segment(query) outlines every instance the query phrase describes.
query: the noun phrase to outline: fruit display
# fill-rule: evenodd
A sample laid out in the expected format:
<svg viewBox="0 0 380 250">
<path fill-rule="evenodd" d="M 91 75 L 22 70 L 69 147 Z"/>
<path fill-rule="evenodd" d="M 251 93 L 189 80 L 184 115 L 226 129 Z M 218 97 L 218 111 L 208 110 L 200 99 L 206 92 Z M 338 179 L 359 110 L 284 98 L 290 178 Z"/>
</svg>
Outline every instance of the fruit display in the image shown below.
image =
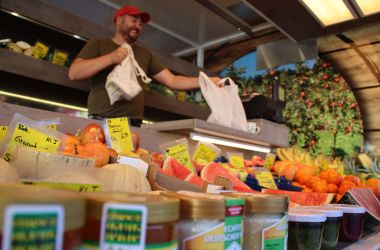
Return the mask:
<svg viewBox="0 0 380 250">
<path fill-rule="evenodd" d="M 343 161 L 339 158 L 333 158 L 322 155 L 318 155 L 314 158 L 307 152 L 296 147 L 290 148 L 277 148 L 276 153 L 279 161 L 276 161 L 271 170 L 279 176 L 284 176 L 287 180 L 292 181 L 292 185 L 302 188 L 302 192 L 332 193 L 337 194 L 338 201 L 349 189 L 366 187 L 372 190 L 374 194 L 380 197 L 379 189 L 380 185 L 380 169 L 378 157 L 362 153 L 355 157 L 346 157 Z"/>
</svg>

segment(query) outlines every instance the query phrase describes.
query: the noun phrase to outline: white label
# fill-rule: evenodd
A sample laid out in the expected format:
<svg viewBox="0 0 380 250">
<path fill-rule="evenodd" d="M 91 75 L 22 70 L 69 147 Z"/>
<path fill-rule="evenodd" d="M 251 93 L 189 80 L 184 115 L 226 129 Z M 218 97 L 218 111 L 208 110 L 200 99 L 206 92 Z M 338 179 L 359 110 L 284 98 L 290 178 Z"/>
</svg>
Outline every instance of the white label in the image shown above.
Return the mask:
<svg viewBox="0 0 380 250">
<path fill-rule="evenodd" d="M 145 244 L 147 221 L 147 210 L 146 206 L 140 205 L 121 204 L 115 203 L 106 203 L 103 207 L 102 216 L 100 238 L 100 249 L 115 250 L 144 250 Z"/>
<path fill-rule="evenodd" d="M 62 245 L 63 241 L 64 225 L 64 210 L 62 206 L 58 205 L 45 205 L 23 204 L 13 205 L 7 206 L 4 215 L 3 234 L 2 249 L 35 249 L 58 250 L 63 249 Z"/>
</svg>

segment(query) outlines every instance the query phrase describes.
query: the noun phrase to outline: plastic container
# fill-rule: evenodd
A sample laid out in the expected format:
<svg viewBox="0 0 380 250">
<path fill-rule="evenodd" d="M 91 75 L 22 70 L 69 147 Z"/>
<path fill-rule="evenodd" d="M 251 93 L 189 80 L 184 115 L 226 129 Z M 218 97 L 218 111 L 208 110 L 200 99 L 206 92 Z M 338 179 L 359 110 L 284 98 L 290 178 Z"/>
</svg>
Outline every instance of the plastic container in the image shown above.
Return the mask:
<svg viewBox="0 0 380 250">
<path fill-rule="evenodd" d="M 246 208 L 245 212 L 246 216 L 244 220 L 244 231 L 243 250 L 255 250 L 268 249 L 281 250 L 286 249 L 286 240 L 288 232 L 288 220 L 287 213 L 289 200 L 287 196 L 275 196 L 259 194 L 245 194 L 242 193 L 238 194 L 233 194 L 239 197 L 244 198 L 246 202 Z"/>
<path fill-rule="evenodd" d="M 313 211 L 322 212 L 324 213 L 326 217 L 326 221 L 324 225 L 324 227 L 322 239 L 322 244 L 321 249 L 336 249 L 336 248 L 338 241 L 340 228 L 340 224 L 342 219 L 343 213 L 341 209 L 332 207 L 309 206 L 298 208 L 294 208 L 297 210 L 309 210 Z"/>
<path fill-rule="evenodd" d="M 148 211 L 146 232 L 145 249 L 157 249 L 164 246 L 168 248 L 168 249 L 177 248 L 177 222 L 179 218 L 179 203 L 178 199 L 162 196 L 150 194 L 132 193 L 105 193 L 89 193 L 83 194 L 87 201 L 86 212 L 86 222 L 84 230 L 84 239 L 89 246 L 93 247 L 99 245 L 101 226 L 102 212 L 104 204 L 109 203 L 118 203 L 136 205 L 145 205 Z"/>
<path fill-rule="evenodd" d="M 324 225 L 326 218 L 325 214 L 321 212 L 316 212 L 307 210 L 293 209 L 289 209 L 289 230 L 288 245 L 288 249 L 295 250 L 317 250 L 321 249 L 323 231 Z"/>
<path fill-rule="evenodd" d="M 342 204 L 332 204 L 327 206 L 329 207 L 332 206 L 341 209 L 343 212 L 343 217 L 341 223 L 340 233 L 339 237 L 339 241 L 346 241 L 353 242 L 357 241 L 362 238 L 363 229 L 363 225 L 364 215 L 366 211 L 364 207 L 354 205 Z"/>
<path fill-rule="evenodd" d="M 180 192 L 170 195 L 174 195 L 180 199 L 180 220 L 178 224 L 179 245 L 179 249 L 193 250 L 204 249 L 224 249 L 224 230 L 225 208 L 225 201 L 223 195 L 215 195 L 191 192 Z"/>
<path fill-rule="evenodd" d="M 27 213 L 31 210 L 31 205 L 39 205 L 43 206 L 56 205 L 62 205 L 64 212 L 64 230 L 62 247 L 69 250 L 78 248 L 82 243 L 82 230 L 85 220 L 85 200 L 78 194 L 71 192 L 50 189 L 43 187 L 37 187 L 28 185 L 10 184 L 0 184 L 0 225 L 3 225 L 4 221 L 4 211 L 11 205 L 25 206 L 25 212 Z M 23 222 L 27 225 L 27 223 L 33 223 L 32 216 L 26 219 L 24 218 Z M 36 240 L 36 242 L 29 242 L 28 246 L 33 248 L 33 244 L 41 244 L 41 242 Z M 28 228 L 21 226 L 20 231 L 27 232 Z M 38 220 L 41 223 L 46 220 L 42 217 Z M 3 237 L 3 231 L 1 232 L 0 242 Z M 33 233 L 36 234 L 37 232 L 34 228 Z M 27 221 L 31 218 L 31 221 Z"/>
</svg>

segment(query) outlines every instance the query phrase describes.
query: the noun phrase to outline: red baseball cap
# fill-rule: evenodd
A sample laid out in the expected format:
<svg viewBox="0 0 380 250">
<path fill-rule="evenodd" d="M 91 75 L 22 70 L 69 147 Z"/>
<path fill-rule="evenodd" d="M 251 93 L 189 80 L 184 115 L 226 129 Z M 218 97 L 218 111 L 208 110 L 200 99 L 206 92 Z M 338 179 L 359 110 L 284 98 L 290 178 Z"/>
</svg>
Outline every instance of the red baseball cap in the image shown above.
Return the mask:
<svg viewBox="0 0 380 250">
<path fill-rule="evenodd" d="M 139 15 L 141 16 L 141 19 L 143 23 L 147 23 L 150 21 L 150 17 L 149 13 L 141 11 L 141 10 L 134 6 L 123 6 L 116 12 L 113 20 L 116 21 L 116 18 L 127 14 L 128 15 L 134 16 Z"/>
</svg>

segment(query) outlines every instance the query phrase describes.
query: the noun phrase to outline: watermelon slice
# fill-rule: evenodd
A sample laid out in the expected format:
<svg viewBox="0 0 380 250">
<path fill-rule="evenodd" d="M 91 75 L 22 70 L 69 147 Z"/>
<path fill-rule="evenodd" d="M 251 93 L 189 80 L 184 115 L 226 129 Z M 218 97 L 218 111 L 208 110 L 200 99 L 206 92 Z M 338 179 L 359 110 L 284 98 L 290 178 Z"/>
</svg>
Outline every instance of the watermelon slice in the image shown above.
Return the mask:
<svg viewBox="0 0 380 250">
<path fill-rule="evenodd" d="M 302 206 L 320 206 L 328 204 L 332 201 L 335 195 L 330 193 L 314 193 L 316 192 L 310 193 L 297 192 L 281 190 L 269 189 L 263 189 L 262 192 L 266 194 L 277 195 L 288 195 L 291 202 L 297 203 L 298 204 Z"/>
<path fill-rule="evenodd" d="M 177 160 L 176 159 L 172 157 L 168 157 L 166 160 L 162 169 L 164 174 L 178 178 L 184 180 L 191 172 Z"/>
<path fill-rule="evenodd" d="M 205 183 L 205 181 L 197 175 L 193 173 L 190 173 L 185 179 L 185 181 L 197 186 L 202 189 Z"/>
<path fill-rule="evenodd" d="M 359 205 L 365 208 L 367 212 L 379 221 L 380 221 L 380 203 L 376 196 L 371 189 L 367 188 L 355 188 L 348 190 L 345 194 L 339 201 L 339 203 L 344 203 L 356 205 Z"/>
<path fill-rule="evenodd" d="M 252 189 L 240 180 L 233 175 L 227 170 L 221 166 L 220 165 L 219 163 L 212 162 L 202 169 L 201 174 L 201 178 L 206 181 L 212 184 L 216 176 L 220 176 L 225 177 L 231 180 L 233 187 L 233 189 L 238 190 L 236 191 L 248 192 L 252 191 Z"/>
</svg>

